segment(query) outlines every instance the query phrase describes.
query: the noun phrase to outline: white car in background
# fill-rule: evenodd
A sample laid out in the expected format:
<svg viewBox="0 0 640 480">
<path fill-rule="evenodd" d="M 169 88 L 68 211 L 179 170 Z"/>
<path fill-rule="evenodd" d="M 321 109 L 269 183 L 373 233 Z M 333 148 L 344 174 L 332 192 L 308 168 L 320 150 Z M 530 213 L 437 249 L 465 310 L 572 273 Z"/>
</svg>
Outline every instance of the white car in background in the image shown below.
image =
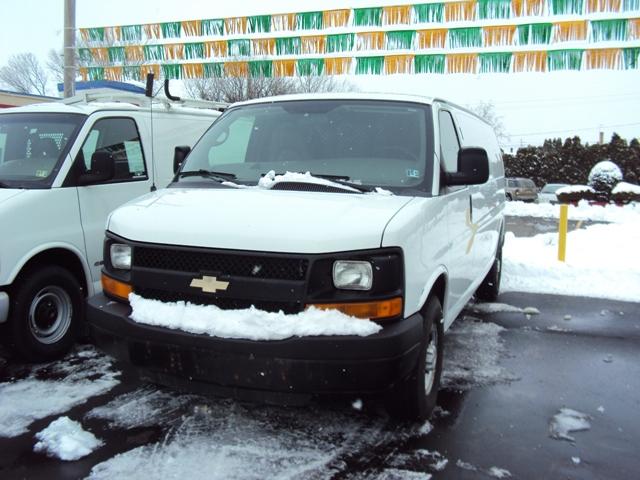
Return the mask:
<svg viewBox="0 0 640 480">
<path fill-rule="evenodd" d="M 559 189 L 568 186 L 568 184 L 560 183 L 549 183 L 544 185 L 544 186 L 538 194 L 538 203 L 550 203 L 554 204 L 559 202 L 556 193 Z"/>
</svg>

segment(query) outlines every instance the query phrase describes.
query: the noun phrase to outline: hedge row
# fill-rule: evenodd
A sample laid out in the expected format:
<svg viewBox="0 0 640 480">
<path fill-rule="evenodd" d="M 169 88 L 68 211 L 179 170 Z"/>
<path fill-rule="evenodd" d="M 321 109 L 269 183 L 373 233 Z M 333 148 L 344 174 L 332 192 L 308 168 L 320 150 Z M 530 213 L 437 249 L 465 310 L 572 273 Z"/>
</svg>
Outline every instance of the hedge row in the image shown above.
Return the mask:
<svg viewBox="0 0 640 480">
<path fill-rule="evenodd" d="M 640 143 L 637 138 L 628 143 L 618 135 L 614 133 L 608 144 L 583 145 L 579 137 L 567 138 L 563 143 L 561 139 L 554 139 L 546 140 L 542 146 L 520 148 L 515 155 L 504 154 L 505 168 L 507 177 L 524 177 L 533 179 L 537 186 L 541 187 L 547 183 L 587 184 L 589 173 L 595 164 L 605 159 L 609 159 L 618 165 L 623 173 L 624 181 L 635 184 L 640 184 Z"/>
</svg>

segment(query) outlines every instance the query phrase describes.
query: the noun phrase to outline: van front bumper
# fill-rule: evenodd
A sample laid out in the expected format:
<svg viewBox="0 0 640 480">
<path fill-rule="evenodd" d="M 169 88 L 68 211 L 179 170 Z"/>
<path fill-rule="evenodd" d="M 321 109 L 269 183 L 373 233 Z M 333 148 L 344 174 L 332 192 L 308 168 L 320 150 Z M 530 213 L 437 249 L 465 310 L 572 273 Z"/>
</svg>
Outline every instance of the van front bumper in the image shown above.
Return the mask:
<svg viewBox="0 0 640 480">
<path fill-rule="evenodd" d="M 295 397 L 306 397 L 329 394 L 375 394 L 387 391 L 398 381 L 407 377 L 417 362 L 420 342 L 423 334 L 423 319 L 419 313 L 385 326 L 380 332 L 366 337 L 352 336 L 333 336 L 299 337 L 276 341 L 257 341 L 220 338 L 140 324 L 129 319 L 130 307 L 110 300 L 101 293 L 89 299 L 87 315 L 92 338 L 98 347 L 118 359 L 134 366 L 143 379 L 170 386 L 189 390 L 269 403 L 296 403 Z"/>
<path fill-rule="evenodd" d="M 10 300 L 9 295 L 5 292 L 0 291 L 0 324 L 6 322 L 8 318 Z"/>
</svg>

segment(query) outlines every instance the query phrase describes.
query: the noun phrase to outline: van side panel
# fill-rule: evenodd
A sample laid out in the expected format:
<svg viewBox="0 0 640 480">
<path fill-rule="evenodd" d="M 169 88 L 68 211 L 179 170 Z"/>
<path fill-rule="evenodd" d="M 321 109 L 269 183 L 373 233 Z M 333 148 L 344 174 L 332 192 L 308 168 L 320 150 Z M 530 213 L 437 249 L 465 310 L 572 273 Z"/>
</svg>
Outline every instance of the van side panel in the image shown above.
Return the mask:
<svg viewBox="0 0 640 480">
<path fill-rule="evenodd" d="M 474 249 L 474 260 L 479 278 L 483 278 L 491 267 L 496 251 L 503 219 L 504 197 L 504 171 L 502 161 L 502 154 L 493 128 L 483 121 L 463 111 L 458 110 L 455 114 L 456 121 L 461 132 L 461 140 L 463 147 L 480 147 L 486 149 L 490 163 L 489 179 L 486 183 L 476 186 L 472 197 L 473 213 L 472 221 L 477 227 L 475 241 L 478 248 Z"/>
<path fill-rule="evenodd" d="M 10 285 L 22 268 L 34 255 L 47 249 L 56 247 L 65 248 L 81 255 L 81 260 L 85 258 L 84 240 L 80 223 L 80 213 L 75 189 L 64 188 L 47 190 L 28 190 L 13 199 L 11 209 L 0 209 L 0 225 L 3 225 L 2 254 L 2 267 L 0 271 L 0 285 Z M 23 212 L 18 216 L 16 212 Z"/>
<path fill-rule="evenodd" d="M 408 317 L 421 309 L 428 294 L 428 289 L 434 281 L 433 274 L 436 270 L 440 272 L 446 271 L 444 264 L 448 248 L 448 237 L 444 217 L 446 213 L 445 199 L 438 197 L 425 198 L 418 196 L 406 205 L 391 219 L 384 232 L 381 247 L 388 247 L 397 246 L 402 248 L 404 253 L 405 275 L 405 297 L 404 316 Z"/>
<path fill-rule="evenodd" d="M 140 129 L 146 131 L 149 138 L 153 138 L 153 152 L 155 172 L 155 183 L 158 188 L 163 188 L 167 186 L 173 177 L 173 160 L 175 147 L 187 145 L 193 147 L 216 118 L 210 114 L 206 116 L 200 115 L 189 115 L 174 111 L 158 113 L 154 111 L 153 122 L 153 137 L 151 137 L 151 123 L 148 115 L 140 115 L 136 117 Z M 152 155 L 150 142 L 145 144 L 145 154 L 150 160 Z M 148 165 L 151 175 L 152 166 Z"/>
</svg>

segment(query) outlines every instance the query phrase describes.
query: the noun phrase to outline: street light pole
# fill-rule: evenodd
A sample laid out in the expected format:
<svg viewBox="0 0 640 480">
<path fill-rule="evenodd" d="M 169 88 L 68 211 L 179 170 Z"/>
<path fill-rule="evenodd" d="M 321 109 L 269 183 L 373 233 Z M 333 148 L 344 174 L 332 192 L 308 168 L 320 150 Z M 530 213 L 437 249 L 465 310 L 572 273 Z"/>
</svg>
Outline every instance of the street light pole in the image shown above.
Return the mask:
<svg viewBox="0 0 640 480">
<path fill-rule="evenodd" d="M 65 0 L 64 5 L 64 87 L 64 98 L 72 97 L 75 93 L 76 61 L 75 48 L 75 0 Z"/>
</svg>

